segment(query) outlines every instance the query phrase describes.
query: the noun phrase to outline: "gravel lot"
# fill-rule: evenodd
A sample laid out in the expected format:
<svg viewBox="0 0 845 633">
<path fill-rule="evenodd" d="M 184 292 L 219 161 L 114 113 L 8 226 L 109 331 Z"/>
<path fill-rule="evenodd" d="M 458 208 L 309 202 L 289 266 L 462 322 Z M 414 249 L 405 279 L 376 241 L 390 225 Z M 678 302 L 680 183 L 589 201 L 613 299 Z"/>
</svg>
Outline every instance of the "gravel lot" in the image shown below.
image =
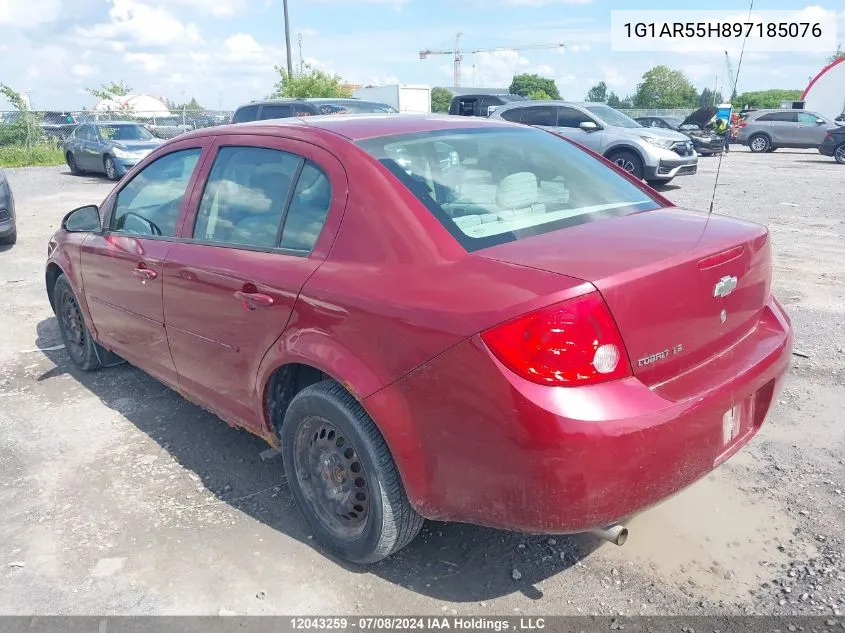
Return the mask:
<svg viewBox="0 0 845 633">
<path fill-rule="evenodd" d="M 582 535 L 552 539 L 511 534 L 457 524 L 429 524 L 413 546 L 371 569 L 354 568 L 324 556 L 314 545 L 287 489 L 279 460 L 261 461 L 265 444 L 198 409 L 138 370 L 126 365 L 86 375 L 74 370 L 60 344 L 58 329 L 42 288 L 47 239 L 68 209 L 102 200 L 111 186 L 105 179 L 72 177 L 65 168 L 34 168 L 8 171 L 18 204 L 19 243 L 0 252 L 0 509 L 0 614 L 483 614 L 487 615 L 761 613 L 840 615 L 845 609 L 845 494 L 845 241 L 844 168 L 812 151 L 784 151 L 758 156 L 739 149 L 724 158 L 715 210 L 769 225 L 775 245 L 775 290 L 793 317 L 798 351 L 785 392 L 757 438 L 740 454 L 703 481 L 631 522 L 629 542 L 621 549 Z M 701 158 L 699 175 L 675 180 L 663 193 L 680 205 L 704 210 L 709 206 L 718 158 Z"/>
</svg>

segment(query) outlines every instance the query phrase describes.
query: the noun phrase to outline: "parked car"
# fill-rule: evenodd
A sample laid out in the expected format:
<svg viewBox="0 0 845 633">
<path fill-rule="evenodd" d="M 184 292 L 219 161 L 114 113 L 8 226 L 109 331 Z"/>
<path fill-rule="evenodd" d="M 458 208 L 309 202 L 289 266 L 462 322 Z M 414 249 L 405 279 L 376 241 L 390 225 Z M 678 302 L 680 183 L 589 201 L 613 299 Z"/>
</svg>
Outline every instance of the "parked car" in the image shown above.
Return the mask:
<svg viewBox="0 0 845 633">
<path fill-rule="evenodd" d="M 528 101 L 525 97 L 519 95 L 509 94 L 467 94 L 453 97 L 450 106 L 449 114 L 460 116 L 488 117 L 494 110 L 504 105 L 515 102 Z"/>
<path fill-rule="evenodd" d="M 47 247 L 46 287 L 69 357 L 83 371 L 126 359 L 224 419 L 281 447 L 287 481 L 317 540 L 343 559 L 370 564 L 404 547 L 417 535 L 424 517 L 536 533 L 573 533 L 608 526 L 651 506 L 707 474 L 752 439 L 776 399 L 791 358 L 791 322 L 772 294 L 772 250 L 765 226 L 680 209 L 641 182 L 563 138 L 532 127 L 488 120 L 389 114 L 381 117 L 324 117 L 212 128 L 186 134 L 153 151 L 99 206 L 85 206 L 67 214 Z M 502 179 L 479 167 L 479 156 L 505 151 L 521 158 Z"/>
<path fill-rule="evenodd" d="M 845 164 L 845 126 L 840 126 L 827 132 L 819 149 L 820 153 L 824 155 L 833 157 L 839 164 Z"/>
<path fill-rule="evenodd" d="M 186 132 L 194 129 L 193 125 L 183 122 L 182 116 L 170 116 L 168 117 L 157 117 L 151 121 L 146 123 L 145 126 L 153 135 L 161 139 L 170 139 Z"/>
<path fill-rule="evenodd" d="M 15 243 L 17 239 L 17 230 L 16 223 L 15 204 L 10 185 L 4 172 L 0 170 L 0 244 L 6 245 Z"/>
<path fill-rule="evenodd" d="M 804 110 L 782 109 L 761 109 L 749 113 L 739 124 L 737 142 L 748 146 L 754 153 L 770 152 L 780 148 L 817 148 L 821 146 L 826 132 L 837 127 L 837 123 L 821 114 Z"/>
<path fill-rule="evenodd" d="M 602 155 L 639 179 L 643 179 L 652 184 L 666 184 L 676 176 L 691 175 L 697 173 L 698 159 L 691 140 L 685 135 L 672 130 L 657 128 L 646 128 L 624 114 L 602 103 L 574 103 L 559 101 L 526 101 L 505 105 L 493 112 L 490 117 L 540 127 L 577 142 Z"/>
<path fill-rule="evenodd" d="M 395 109 L 387 104 L 356 99 L 326 98 L 308 98 L 306 99 L 277 99 L 255 102 L 239 107 L 232 116 L 232 123 L 241 123 L 259 120 L 264 120 L 293 117 L 345 114 L 373 114 L 396 113 Z"/>
<path fill-rule="evenodd" d="M 701 155 L 708 156 L 715 154 L 721 154 L 725 148 L 725 138 L 716 134 L 709 123 L 716 113 L 717 107 L 705 107 L 697 110 L 686 118 L 669 116 L 653 116 L 639 117 L 634 119 L 644 127 L 651 127 L 678 131 L 690 138 L 697 153 Z"/>
<path fill-rule="evenodd" d="M 156 137 L 143 125 L 136 122 L 107 122 L 88 123 L 78 126 L 67 140 L 64 147 L 66 161 L 73 175 L 79 175 L 87 172 L 104 173 L 112 180 L 119 180 L 135 165 L 161 144 L 162 140 Z"/>
</svg>

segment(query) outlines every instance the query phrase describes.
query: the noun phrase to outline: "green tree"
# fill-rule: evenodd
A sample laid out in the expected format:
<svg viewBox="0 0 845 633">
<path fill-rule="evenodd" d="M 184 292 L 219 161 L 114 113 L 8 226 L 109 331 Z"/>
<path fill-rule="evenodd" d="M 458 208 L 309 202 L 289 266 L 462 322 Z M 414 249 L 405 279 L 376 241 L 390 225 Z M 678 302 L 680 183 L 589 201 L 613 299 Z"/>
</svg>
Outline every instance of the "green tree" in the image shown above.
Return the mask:
<svg viewBox="0 0 845 633">
<path fill-rule="evenodd" d="M 618 108 L 623 107 L 622 101 L 616 93 L 611 91 L 607 98 L 607 105 L 614 108 Z"/>
<path fill-rule="evenodd" d="M 827 59 L 827 63 L 830 64 L 841 58 L 845 57 L 845 50 L 843 50 L 841 44 L 837 46 L 836 51 Z"/>
<path fill-rule="evenodd" d="M 445 88 L 439 87 L 434 87 L 431 92 L 431 106 L 432 112 L 439 113 L 448 113 L 450 108 L 453 96 L 452 92 Z"/>
<path fill-rule="evenodd" d="M 274 90 L 268 98 L 297 98 L 320 97 L 347 98 L 352 96 L 352 90 L 343 84 L 343 80 L 338 74 L 332 74 L 304 65 L 303 72 L 289 75 L 285 69 L 278 66 L 274 67 L 280 76 L 280 81 L 275 84 Z"/>
<path fill-rule="evenodd" d="M 9 102 L 17 112 L 8 124 L 0 125 L 0 146 L 21 145 L 29 147 L 45 140 L 44 132 L 40 125 L 40 116 L 36 113 L 32 112 L 22 94 L 5 84 L 0 83 L 0 92 Z"/>
<path fill-rule="evenodd" d="M 591 102 L 608 102 L 609 97 L 607 85 L 604 81 L 600 81 L 589 90 L 586 96 L 586 101 Z"/>
<path fill-rule="evenodd" d="M 171 111 L 180 111 L 184 110 L 191 111 L 198 111 L 205 110 L 204 106 L 202 106 L 194 96 L 189 101 L 182 104 L 179 104 L 169 99 L 165 99 L 165 103 Z"/>
<path fill-rule="evenodd" d="M 132 92 L 133 88 L 129 87 L 122 79 L 121 81 L 104 84 L 99 88 L 87 88 L 86 91 L 96 98 L 105 101 L 109 101 L 116 100 L 116 98 L 126 96 Z"/>
<path fill-rule="evenodd" d="M 542 101 L 550 100 L 553 98 L 543 90 L 537 89 L 528 95 L 529 100 Z"/>
<path fill-rule="evenodd" d="M 698 102 L 699 96 L 695 88 L 684 74 L 684 73 L 664 65 L 659 65 L 646 72 L 642 77 L 642 82 L 638 84 L 634 99 L 634 106 L 640 108 L 682 108 L 695 107 Z"/>
<path fill-rule="evenodd" d="M 532 94 L 542 90 L 549 98 L 556 100 L 562 99 L 554 80 L 549 78 L 544 78 L 537 74 L 522 73 L 514 76 L 509 91 L 512 94 L 528 97 Z"/>
<path fill-rule="evenodd" d="M 707 107 L 717 105 L 723 102 L 723 95 L 717 91 L 715 92 L 710 89 L 705 87 L 700 94 L 698 105 L 700 107 Z"/>
<path fill-rule="evenodd" d="M 800 89 L 793 90 L 785 89 L 769 89 L 771 90 L 746 92 L 740 94 L 733 100 L 733 104 L 736 109 L 747 107 L 766 108 L 779 108 L 782 101 L 793 101 L 800 100 L 803 93 Z"/>
</svg>

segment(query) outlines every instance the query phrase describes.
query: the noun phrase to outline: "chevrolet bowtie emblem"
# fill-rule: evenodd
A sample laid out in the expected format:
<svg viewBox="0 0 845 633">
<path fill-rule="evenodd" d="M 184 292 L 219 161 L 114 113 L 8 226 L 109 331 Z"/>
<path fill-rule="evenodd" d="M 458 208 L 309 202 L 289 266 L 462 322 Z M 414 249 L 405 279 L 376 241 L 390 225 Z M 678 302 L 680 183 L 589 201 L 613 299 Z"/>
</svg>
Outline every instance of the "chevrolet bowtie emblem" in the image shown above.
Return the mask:
<svg viewBox="0 0 845 633">
<path fill-rule="evenodd" d="M 713 296 L 724 298 L 731 294 L 735 289 L 738 282 L 737 277 L 733 276 L 724 276 L 716 284 L 714 288 L 714 292 Z"/>
</svg>

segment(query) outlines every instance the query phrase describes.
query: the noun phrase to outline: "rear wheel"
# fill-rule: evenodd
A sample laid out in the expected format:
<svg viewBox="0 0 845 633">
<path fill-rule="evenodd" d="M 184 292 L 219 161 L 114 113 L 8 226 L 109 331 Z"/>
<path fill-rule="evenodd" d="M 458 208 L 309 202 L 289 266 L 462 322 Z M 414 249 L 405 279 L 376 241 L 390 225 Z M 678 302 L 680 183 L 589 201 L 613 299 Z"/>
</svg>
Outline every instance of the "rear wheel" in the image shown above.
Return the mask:
<svg viewBox="0 0 845 633">
<path fill-rule="evenodd" d="M 83 371 L 91 371 L 99 369 L 102 365 L 97 354 L 96 345 L 86 325 L 77 300 L 67 279 L 64 275 L 60 275 L 55 283 L 53 293 L 53 305 L 57 315 L 60 333 L 69 356 L 76 366 Z"/>
<path fill-rule="evenodd" d="M 77 164 L 74 155 L 69 151 L 66 156 L 66 160 L 69 168 L 72 175 L 79 175 L 82 173 Z"/>
<path fill-rule="evenodd" d="M 335 381 L 325 381 L 307 387 L 294 397 L 285 415 L 281 436 L 285 472 L 294 497 L 319 541 L 335 555 L 355 563 L 370 564 L 383 559 L 409 544 L 422 528 L 423 520 L 410 505 L 395 464 L 384 440 L 374 423 L 355 399 Z"/>
<path fill-rule="evenodd" d="M 837 163 L 841 164 L 845 164 L 845 143 L 841 143 L 834 151 L 834 157 Z"/>
<path fill-rule="evenodd" d="M 641 180 L 644 172 L 642 160 L 634 152 L 626 150 L 611 152 L 606 158 L 621 168 Z"/>
<path fill-rule="evenodd" d="M 771 142 L 767 136 L 763 134 L 759 134 L 752 136 L 749 140 L 749 147 L 752 153 L 763 153 L 768 152 L 771 146 Z"/>
</svg>

